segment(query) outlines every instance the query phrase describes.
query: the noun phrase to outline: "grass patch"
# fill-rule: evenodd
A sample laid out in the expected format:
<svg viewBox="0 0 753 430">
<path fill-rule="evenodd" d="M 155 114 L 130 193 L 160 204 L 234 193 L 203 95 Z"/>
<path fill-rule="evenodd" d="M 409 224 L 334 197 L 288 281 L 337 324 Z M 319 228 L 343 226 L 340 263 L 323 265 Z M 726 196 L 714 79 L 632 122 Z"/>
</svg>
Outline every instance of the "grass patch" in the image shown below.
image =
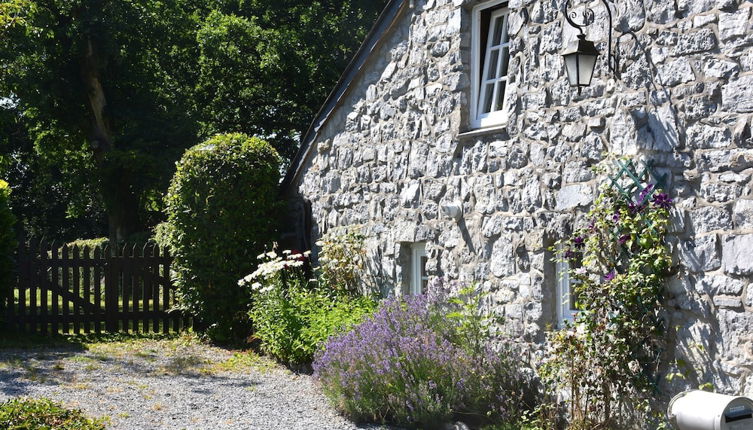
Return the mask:
<svg viewBox="0 0 753 430">
<path fill-rule="evenodd" d="M 0 405 L 0 428 L 11 429 L 45 429 L 68 430 L 105 430 L 104 423 L 100 420 L 93 420 L 88 418 L 79 410 L 69 410 L 59 404 L 46 399 L 14 399 Z"/>
<path fill-rule="evenodd" d="M 279 367 L 271 358 L 261 356 L 252 351 L 244 351 L 242 352 L 236 352 L 232 357 L 222 362 L 216 363 L 210 368 L 214 372 L 223 372 L 238 373 L 251 370 L 266 372 Z"/>
</svg>

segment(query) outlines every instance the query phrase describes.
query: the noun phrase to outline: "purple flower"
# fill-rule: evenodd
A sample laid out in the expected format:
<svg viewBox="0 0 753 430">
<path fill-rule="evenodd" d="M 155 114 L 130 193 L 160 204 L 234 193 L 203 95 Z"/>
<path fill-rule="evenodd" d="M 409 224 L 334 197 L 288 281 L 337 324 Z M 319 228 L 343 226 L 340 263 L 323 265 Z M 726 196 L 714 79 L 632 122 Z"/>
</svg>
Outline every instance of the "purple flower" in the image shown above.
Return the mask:
<svg viewBox="0 0 753 430">
<path fill-rule="evenodd" d="M 615 279 L 616 275 L 616 274 L 615 270 L 612 270 L 604 276 L 604 280 L 607 282 L 609 282 Z"/>
<path fill-rule="evenodd" d="M 635 214 L 643 210 L 644 206 L 642 202 L 632 202 L 632 201 L 628 203 L 628 208 L 631 214 Z"/>
<path fill-rule="evenodd" d="M 642 190 L 640 194 L 638 199 L 638 203 L 642 204 L 654 189 L 654 185 L 653 184 L 649 184 Z"/>
<path fill-rule="evenodd" d="M 425 296 L 386 299 L 374 315 L 348 332 L 331 338 L 317 354 L 313 365 L 315 377 L 321 382 L 325 394 L 347 414 L 355 419 L 378 417 L 398 425 L 411 427 L 419 423 L 432 429 L 451 419 L 454 412 L 490 412 L 500 419 L 509 412 L 505 406 L 514 401 L 511 390 L 505 390 L 513 381 L 513 368 L 503 352 L 495 351 L 488 343 L 472 349 L 459 340 L 459 322 L 446 317 L 454 305 Z"/>
<path fill-rule="evenodd" d="M 620 216 L 619 212 L 615 212 L 612 216 L 612 221 L 616 223 L 620 221 Z"/>
<path fill-rule="evenodd" d="M 581 236 L 578 236 L 573 239 L 573 245 L 577 248 L 581 248 L 585 246 L 585 238 Z"/>
<path fill-rule="evenodd" d="M 619 241 L 618 239 L 619 244 L 623 245 L 630 239 L 630 235 L 628 235 L 627 234 L 619 237 Z"/>
<path fill-rule="evenodd" d="M 655 195 L 652 202 L 655 206 L 664 209 L 668 209 L 673 205 L 673 201 L 668 194 L 664 193 L 660 193 Z"/>
</svg>

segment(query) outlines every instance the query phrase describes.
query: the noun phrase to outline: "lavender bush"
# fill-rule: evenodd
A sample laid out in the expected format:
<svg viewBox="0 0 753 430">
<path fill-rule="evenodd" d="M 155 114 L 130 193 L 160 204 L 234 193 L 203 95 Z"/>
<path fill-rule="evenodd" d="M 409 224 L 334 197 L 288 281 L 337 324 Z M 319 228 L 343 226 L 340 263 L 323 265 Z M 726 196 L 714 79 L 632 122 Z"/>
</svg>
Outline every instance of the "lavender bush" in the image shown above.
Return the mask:
<svg viewBox="0 0 753 430">
<path fill-rule="evenodd" d="M 485 317 L 477 311 L 476 302 L 455 299 L 445 303 L 422 295 L 385 301 L 374 316 L 343 335 L 331 339 L 317 355 L 314 364 L 315 375 L 321 383 L 324 391 L 340 411 L 353 420 L 389 423 L 412 427 L 434 428 L 440 424 L 455 419 L 473 423 L 514 419 L 521 404 L 520 386 L 515 368 L 505 354 L 493 350 L 488 342 L 476 342 L 487 326 Z M 479 327 L 478 333 L 468 333 L 468 327 Z"/>
</svg>

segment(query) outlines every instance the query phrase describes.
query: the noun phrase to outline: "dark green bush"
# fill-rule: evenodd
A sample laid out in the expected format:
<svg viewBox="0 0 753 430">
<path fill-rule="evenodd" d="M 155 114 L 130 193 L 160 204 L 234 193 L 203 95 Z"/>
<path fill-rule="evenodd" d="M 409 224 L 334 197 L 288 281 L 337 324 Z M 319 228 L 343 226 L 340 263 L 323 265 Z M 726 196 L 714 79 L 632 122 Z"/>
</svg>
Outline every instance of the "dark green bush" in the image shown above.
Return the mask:
<svg viewBox="0 0 753 430">
<path fill-rule="evenodd" d="M 69 410 L 64 408 L 59 404 L 46 399 L 12 399 L 0 405 L 0 428 L 11 430 L 102 430 L 106 428 L 100 420 L 92 420 L 88 418 L 79 410 Z"/>
<path fill-rule="evenodd" d="M 9 290 L 12 286 L 12 276 L 14 267 L 13 256 L 17 245 L 14 226 L 16 220 L 10 209 L 10 188 L 7 182 L 0 180 L 0 291 L 6 298 Z"/>
<path fill-rule="evenodd" d="M 202 327 L 213 341 L 232 342 L 246 337 L 250 332 L 250 324 L 247 313 L 250 301 L 248 292 L 236 283 L 239 278 L 253 270 L 256 264 L 256 257 L 274 237 L 280 205 L 278 197 L 278 188 L 281 160 L 276 151 L 266 142 L 240 134 L 217 135 L 204 143 L 188 150 L 177 165 L 177 171 L 171 183 L 167 198 L 167 240 L 175 258 L 175 268 L 182 306 L 199 320 Z"/>
</svg>

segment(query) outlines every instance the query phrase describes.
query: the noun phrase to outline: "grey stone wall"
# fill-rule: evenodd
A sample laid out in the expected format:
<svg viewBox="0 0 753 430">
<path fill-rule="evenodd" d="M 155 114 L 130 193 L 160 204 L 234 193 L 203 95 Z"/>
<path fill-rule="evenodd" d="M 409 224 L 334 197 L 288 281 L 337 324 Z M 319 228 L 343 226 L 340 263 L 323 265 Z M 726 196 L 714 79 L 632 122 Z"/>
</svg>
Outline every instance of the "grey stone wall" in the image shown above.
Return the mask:
<svg viewBox="0 0 753 430">
<path fill-rule="evenodd" d="M 671 244 L 681 272 L 668 283 L 670 329 L 667 355 L 688 366 L 669 362 L 666 372 L 682 371 L 688 379 L 677 378 L 666 388 L 674 392 L 709 381 L 720 391 L 753 394 L 753 141 L 750 134 L 753 109 L 753 44 L 752 3 L 738 0 L 627 0 L 617 6 L 616 30 L 633 32 L 619 39 L 621 79 L 612 79 L 601 58 L 593 83 L 579 96 L 568 87 L 560 52 L 575 33 L 561 17 L 561 1 L 511 0 L 511 53 L 508 96 L 510 115 L 506 128 L 469 134 L 471 10 L 477 1 L 416 0 L 414 7 L 403 14 L 319 134 L 291 190 L 311 203 L 314 237 L 336 226 L 362 224 L 368 234 L 369 255 L 385 285 L 404 285 L 406 243 L 426 241 L 431 275 L 482 284 L 491 294 L 492 305 L 508 318 L 508 330 L 532 346 L 543 342 L 548 325 L 555 324 L 555 277 L 547 247 L 569 231 L 593 199 L 600 180 L 588 169 L 608 153 L 652 160 L 669 178 L 669 190 L 676 201 Z M 587 31 L 605 53 L 606 29 L 597 25 Z M 605 12 L 595 3 L 597 18 Z"/>
</svg>

